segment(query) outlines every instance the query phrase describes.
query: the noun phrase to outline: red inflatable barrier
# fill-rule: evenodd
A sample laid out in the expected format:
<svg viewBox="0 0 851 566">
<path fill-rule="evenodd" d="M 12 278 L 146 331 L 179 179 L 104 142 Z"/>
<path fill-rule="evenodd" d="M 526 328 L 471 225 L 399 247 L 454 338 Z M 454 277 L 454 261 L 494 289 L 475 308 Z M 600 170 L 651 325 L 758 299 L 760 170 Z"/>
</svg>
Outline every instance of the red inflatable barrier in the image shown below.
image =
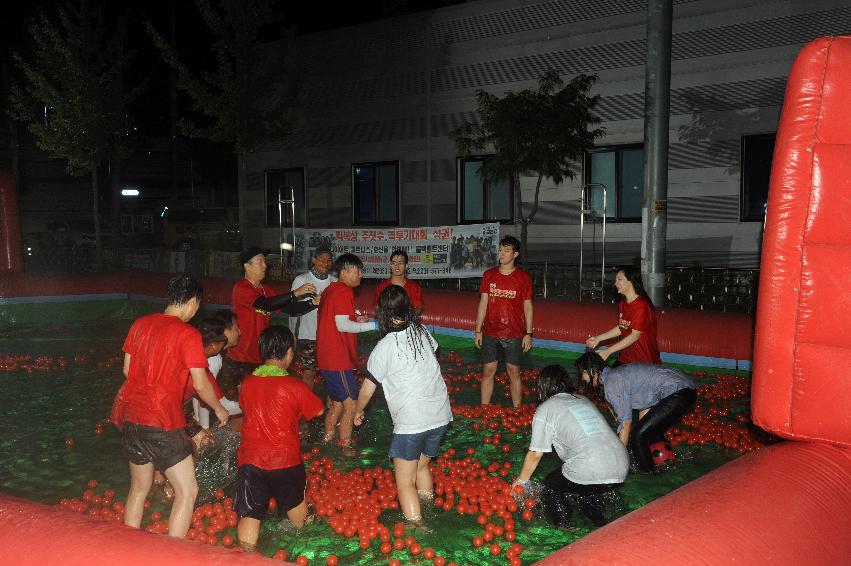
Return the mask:
<svg viewBox="0 0 851 566">
<path fill-rule="evenodd" d="M 137 529 L 93 519 L 87 516 L 0 494 L 0 562 L 19 566 L 61 564 L 65 566 L 181 566 L 191 564 L 210 566 L 270 565 L 269 559 L 257 554 L 246 554 L 241 552 L 163 536 L 156 536 Z"/>
</svg>

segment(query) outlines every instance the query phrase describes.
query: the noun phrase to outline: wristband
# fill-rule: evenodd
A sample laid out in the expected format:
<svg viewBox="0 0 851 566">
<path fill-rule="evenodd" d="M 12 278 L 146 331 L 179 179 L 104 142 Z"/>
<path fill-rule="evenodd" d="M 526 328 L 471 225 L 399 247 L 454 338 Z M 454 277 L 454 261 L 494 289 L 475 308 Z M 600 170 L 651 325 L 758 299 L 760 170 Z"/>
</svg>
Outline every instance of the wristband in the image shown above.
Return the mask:
<svg viewBox="0 0 851 566">
<path fill-rule="evenodd" d="M 480 334 L 483 332 L 480 330 L 474 330 L 474 334 Z"/>
<path fill-rule="evenodd" d="M 531 337 L 533 337 L 533 332 L 526 332 L 525 335 Z"/>
</svg>

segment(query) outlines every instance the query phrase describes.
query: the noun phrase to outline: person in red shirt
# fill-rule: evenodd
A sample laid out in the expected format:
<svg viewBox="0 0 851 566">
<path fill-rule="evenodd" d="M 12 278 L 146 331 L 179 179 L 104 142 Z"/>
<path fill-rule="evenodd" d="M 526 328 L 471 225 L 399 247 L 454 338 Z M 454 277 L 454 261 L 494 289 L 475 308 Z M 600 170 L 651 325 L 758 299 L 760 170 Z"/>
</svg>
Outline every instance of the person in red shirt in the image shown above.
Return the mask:
<svg viewBox="0 0 851 566">
<path fill-rule="evenodd" d="M 420 286 L 416 281 L 412 280 L 407 277 L 407 270 L 409 258 L 405 250 L 397 249 L 392 252 L 390 257 L 391 273 L 391 277 L 379 283 L 375 291 L 373 303 L 378 306 L 378 299 L 382 291 L 390 285 L 397 285 L 403 288 L 406 292 L 414 309 L 420 314 L 423 310 L 422 291 Z"/>
<path fill-rule="evenodd" d="M 274 326 L 265 330 L 259 338 L 259 351 L 265 362 L 245 379 L 241 388 L 239 399 L 244 415 L 240 446 L 237 453 L 238 467 L 234 508 L 239 518 L 237 530 L 239 544 L 247 553 L 255 550 L 261 524 L 267 513 L 270 498 L 275 497 L 279 514 L 285 512 L 295 528 L 302 529 L 309 514 L 305 498 L 306 475 L 300 445 L 299 423 L 302 418 L 310 420 L 324 413 L 324 404 L 301 379 L 288 375 L 287 370 L 294 357 L 295 338 L 288 327 Z"/>
<path fill-rule="evenodd" d="M 130 487 L 125 508 L 124 524 L 140 528 L 145 502 L 152 485 L 155 470 L 162 471 L 174 489 L 175 496 L 169 518 L 169 536 L 184 537 L 189 529 L 198 488 L 195 473 L 192 442 L 183 430 L 187 423 L 182 408 L 183 395 L 190 377 L 196 393 L 215 413 L 222 424 L 227 423 L 228 413 L 220 403 L 206 376 L 207 361 L 199 331 L 187 323 L 199 309 L 203 290 L 200 284 L 189 275 L 184 274 L 172 278 L 168 285 L 168 305 L 163 313 L 144 316 L 135 321 L 129 331 L 123 347 L 125 353 L 123 369 L 126 381 L 119 394 L 121 398 L 120 424 L 123 432 L 122 451 L 130 464 Z"/>
<path fill-rule="evenodd" d="M 338 280 L 330 285 L 323 293 L 319 310 L 316 346 L 317 366 L 324 379 L 331 402 L 326 416 L 324 442 L 332 442 L 339 427 L 338 443 L 346 456 L 354 456 L 351 446 L 351 437 L 359 387 L 354 372 L 358 365 L 356 333 L 377 330 L 377 324 L 355 310 L 353 289 L 361 284 L 363 264 L 357 256 L 347 253 L 338 257 L 335 262 L 335 269 L 338 273 Z"/>
<path fill-rule="evenodd" d="M 624 297 L 618 304 L 618 325 L 603 334 L 589 337 L 586 342 L 586 346 L 591 349 L 596 349 L 603 341 L 619 337 L 619 340 L 605 349 L 597 352 L 605 361 L 619 351 L 618 361 L 623 364 L 641 362 L 652 364 L 660 364 L 661 360 L 657 342 L 657 322 L 654 306 L 644 290 L 640 273 L 631 268 L 623 268 L 616 273 L 615 288 Z"/>
<path fill-rule="evenodd" d="M 532 280 L 529 274 L 515 265 L 521 244 L 514 236 L 506 236 L 499 242 L 499 266 L 488 270 L 484 273 L 480 287 L 481 298 L 478 308 L 474 337 L 474 345 L 481 350 L 483 369 L 481 388 L 481 404 L 486 405 L 491 402 L 498 359 L 498 351 L 503 350 L 510 382 L 510 394 L 514 408 L 522 402 L 522 386 L 519 367 L 521 352 L 527 352 L 532 348 L 533 326 Z"/>
<path fill-rule="evenodd" d="M 308 283 L 286 293 L 276 295 L 275 290 L 262 284 L 267 270 L 264 252 L 260 247 L 249 247 L 240 253 L 240 261 L 244 270 L 244 277 L 234 285 L 232 292 L 232 309 L 236 315 L 242 338 L 236 345 L 228 349 L 218 381 L 223 391 L 227 394 L 235 393 L 240 382 L 262 362 L 257 345 L 258 336 L 269 326 L 273 310 L 279 310 L 291 316 L 300 316 L 316 308 L 318 300 L 315 296 L 316 290 L 313 284 Z"/>
</svg>

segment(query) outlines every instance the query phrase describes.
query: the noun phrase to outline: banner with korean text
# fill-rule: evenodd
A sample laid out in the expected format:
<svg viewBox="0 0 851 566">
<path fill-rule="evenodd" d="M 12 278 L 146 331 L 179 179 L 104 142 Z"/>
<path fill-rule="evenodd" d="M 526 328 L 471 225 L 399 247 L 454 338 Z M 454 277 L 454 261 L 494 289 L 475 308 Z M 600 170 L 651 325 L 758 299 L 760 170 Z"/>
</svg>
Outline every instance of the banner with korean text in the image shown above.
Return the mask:
<svg viewBox="0 0 851 566">
<path fill-rule="evenodd" d="M 397 249 L 405 250 L 409 257 L 408 275 L 414 279 L 480 277 L 486 269 L 496 266 L 498 259 L 499 223 L 482 224 L 432 227 L 392 228 L 300 229 L 295 234 L 295 265 L 307 269 L 310 265 L 310 253 L 319 246 L 324 245 L 331 247 L 335 258 L 344 253 L 354 253 L 364 262 L 364 278 L 385 278 L 390 276 L 390 254 Z"/>
</svg>

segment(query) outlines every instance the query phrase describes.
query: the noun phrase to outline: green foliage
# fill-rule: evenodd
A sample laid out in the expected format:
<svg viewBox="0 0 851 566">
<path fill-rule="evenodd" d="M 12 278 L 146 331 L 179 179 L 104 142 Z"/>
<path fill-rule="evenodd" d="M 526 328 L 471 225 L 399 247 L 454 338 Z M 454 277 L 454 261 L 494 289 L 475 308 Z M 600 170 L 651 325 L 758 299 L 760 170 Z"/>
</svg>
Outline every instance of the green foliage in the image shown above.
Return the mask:
<svg viewBox="0 0 851 566">
<path fill-rule="evenodd" d="M 124 82 L 123 75 L 132 54 L 125 50 L 126 18 L 122 17 L 116 25 L 107 25 L 101 10 L 93 8 L 84 0 L 76 6 L 69 3 L 58 9 L 54 20 L 43 13 L 29 29 L 35 44 L 31 59 L 13 51 L 13 59 L 26 78 L 24 82 L 12 86 L 10 115 L 27 123 L 39 147 L 52 157 L 65 159 L 70 173 L 80 175 L 92 172 L 103 159 L 125 157 L 130 126 L 127 105 L 142 91 L 143 84 L 129 91 Z"/>
<path fill-rule="evenodd" d="M 549 70 L 540 78 L 538 88 L 506 93 L 502 99 L 481 89 L 477 93 L 479 123 L 467 123 L 450 133 L 460 153 L 465 156 L 478 155 L 493 152 L 482 164 L 480 173 L 483 179 L 492 181 L 515 177 L 519 174 L 549 177 L 556 183 L 575 177 L 574 164 L 595 141 L 606 132 L 601 128 L 592 128 L 601 122 L 594 112 L 600 96 L 589 96 L 588 92 L 598 76 L 579 74 L 566 84 L 555 70 Z"/>
<path fill-rule="evenodd" d="M 208 0 L 195 0 L 202 17 L 214 37 L 212 47 L 215 70 L 203 70 L 196 73 L 180 61 L 174 48 L 148 23 L 147 28 L 165 61 L 177 71 L 178 87 L 191 97 L 194 109 L 202 116 L 202 121 L 186 119 L 180 121 L 181 131 L 187 136 L 234 144 L 235 152 L 240 153 L 252 150 L 265 141 L 282 138 L 292 130 L 292 122 L 289 111 L 295 102 L 298 78 L 287 66 L 286 52 L 282 44 L 264 44 L 261 40 L 262 29 L 281 22 L 281 18 L 274 13 L 272 0 L 218 0 L 216 7 Z"/>
</svg>

